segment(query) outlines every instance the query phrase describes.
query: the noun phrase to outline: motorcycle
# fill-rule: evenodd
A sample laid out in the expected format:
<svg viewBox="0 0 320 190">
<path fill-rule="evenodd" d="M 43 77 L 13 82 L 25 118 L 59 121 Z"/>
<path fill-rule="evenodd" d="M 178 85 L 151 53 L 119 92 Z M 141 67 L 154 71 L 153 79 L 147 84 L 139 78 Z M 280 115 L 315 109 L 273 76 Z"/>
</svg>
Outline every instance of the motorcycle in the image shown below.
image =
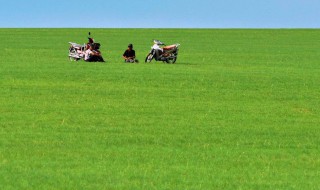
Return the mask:
<svg viewBox="0 0 320 190">
<path fill-rule="evenodd" d="M 81 59 L 84 59 L 84 53 L 81 52 L 84 52 L 86 49 L 86 44 L 81 45 L 73 42 L 69 42 L 70 46 L 69 49 L 69 53 L 68 58 L 69 56 L 70 61 L 77 61 Z"/>
<path fill-rule="evenodd" d="M 180 44 L 175 44 L 168 46 L 164 46 L 166 45 L 162 42 L 158 40 L 154 40 L 154 44 L 151 48 L 151 50 L 145 59 L 145 63 L 149 63 L 154 59 L 157 61 L 161 61 L 174 64 L 176 62 L 178 54 Z"/>
</svg>

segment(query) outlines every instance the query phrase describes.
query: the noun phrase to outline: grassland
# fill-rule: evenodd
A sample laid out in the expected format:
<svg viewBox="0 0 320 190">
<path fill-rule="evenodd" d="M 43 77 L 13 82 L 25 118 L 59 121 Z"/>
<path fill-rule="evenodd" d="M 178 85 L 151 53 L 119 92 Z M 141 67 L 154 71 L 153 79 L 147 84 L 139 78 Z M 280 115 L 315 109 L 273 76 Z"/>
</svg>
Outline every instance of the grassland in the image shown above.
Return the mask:
<svg viewBox="0 0 320 190">
<path fill-rule="evenodd" d="M 0 79 L 0 189 L 309 189 L 318 189 L 320 185 L 320 63 L 320 30 L 255 30 L 127 29 L 94 29 L 90 30 L 96 40 L 102 44 L 102 51 L 108 63 L 69 62 L 67 58 L 68 41 L 85 42 L 88 29 L 0 29 L 1 52 Z M 155 38 L 170 44 L 179 42 L 182 48 L 176 65 L 159 63 L 147 64 L 126 64 L 122 62 L 121 56 L 128 43 L 133 43 L 141 63 Z"/>
</svg>

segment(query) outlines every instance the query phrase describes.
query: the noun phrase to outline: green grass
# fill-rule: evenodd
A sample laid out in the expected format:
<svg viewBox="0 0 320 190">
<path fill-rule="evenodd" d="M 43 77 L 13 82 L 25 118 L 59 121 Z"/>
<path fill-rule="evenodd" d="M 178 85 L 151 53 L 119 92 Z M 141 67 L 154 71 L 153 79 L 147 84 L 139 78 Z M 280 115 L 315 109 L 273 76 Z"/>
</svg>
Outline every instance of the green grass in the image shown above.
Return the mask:
<svg viewBox="0 0 320 190">
<path fill-rule="evenodd" d="M 94 38 L 102 44 L 102 52 L 107 63 L 70 62 L 67 58 L 68 41 L 84 43 L 89 29 L 0 29 L 1 49 L 0 80 L 0 189 L 309 189 L 318 189 L 320 185 L 320 71 L 319 30 L 262 30 L 120 29 L 91 29 Z M 152 44 L 152 39 L 159 39 L 169 44 L 177 42 L 181 44 L 180 54 L 176 65 L 158 63 L 146 64 L 142 63 Z M 133 43 L 141 64 L 126 64 L 122 62 L 121 56 L 128 43 Z"/>
</svg>

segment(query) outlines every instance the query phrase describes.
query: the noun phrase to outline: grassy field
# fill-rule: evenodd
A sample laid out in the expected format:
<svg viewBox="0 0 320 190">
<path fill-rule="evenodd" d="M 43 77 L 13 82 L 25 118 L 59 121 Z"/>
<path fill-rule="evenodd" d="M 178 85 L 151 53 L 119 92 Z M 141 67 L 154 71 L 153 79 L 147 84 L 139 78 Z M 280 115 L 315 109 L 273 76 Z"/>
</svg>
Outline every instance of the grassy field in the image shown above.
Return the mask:
<svg viewBox="0 0 320 190">
<path fill-rule="evenodd" d="M 0 29 L 1 52 L 0 77 L 0 189 L 212 189 L 319 189 L 320 185 L 320 49 L 320 30 L 264 30 L 126 29 L 91 29 L 93 37 L 102 44 L 101 50 L 107 63 L 70 62 L 67 57 L 69 41 L 85 43 L 89 29 Z M 159 39 L 167 43 L 181 43 L 177 64 L 142 63 L 154 39 Z M 140 64 L 123 64 L 121 57 L 128 43 L 134 44 Z"/>
</svg>

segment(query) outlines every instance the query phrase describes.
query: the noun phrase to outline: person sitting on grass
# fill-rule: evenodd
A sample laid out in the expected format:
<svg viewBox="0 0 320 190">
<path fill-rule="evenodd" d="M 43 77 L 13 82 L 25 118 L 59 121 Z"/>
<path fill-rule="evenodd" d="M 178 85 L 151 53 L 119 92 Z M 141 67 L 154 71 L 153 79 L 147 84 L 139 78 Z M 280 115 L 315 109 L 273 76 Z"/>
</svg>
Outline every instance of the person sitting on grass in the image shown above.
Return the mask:
<svg viewBox="0 0 320 190">
<path fill-rule="evenodd" d="M 84 60 L 88 62 L 105 62 L 103 58 L 102 59 L 101 51 L 100 53 L 99 48 L 95 48 L 94 45 L 95 44 L 90 44 L 89 47 L 89 49 L 85 51 L 85 56 Z"/>
<path fill-rule="evenodd" d="M 138 63 L 138 60 L 134 59 L 136 58 L 135 51 L 134 49 L 133 51 L 133 45 L 131 44 L 129 44 L 128 47 L 127 51 L 126 49 L 123 55 L 123 57 L 126 63 L 134 63 L 134 62 Z"/>
</svg>

